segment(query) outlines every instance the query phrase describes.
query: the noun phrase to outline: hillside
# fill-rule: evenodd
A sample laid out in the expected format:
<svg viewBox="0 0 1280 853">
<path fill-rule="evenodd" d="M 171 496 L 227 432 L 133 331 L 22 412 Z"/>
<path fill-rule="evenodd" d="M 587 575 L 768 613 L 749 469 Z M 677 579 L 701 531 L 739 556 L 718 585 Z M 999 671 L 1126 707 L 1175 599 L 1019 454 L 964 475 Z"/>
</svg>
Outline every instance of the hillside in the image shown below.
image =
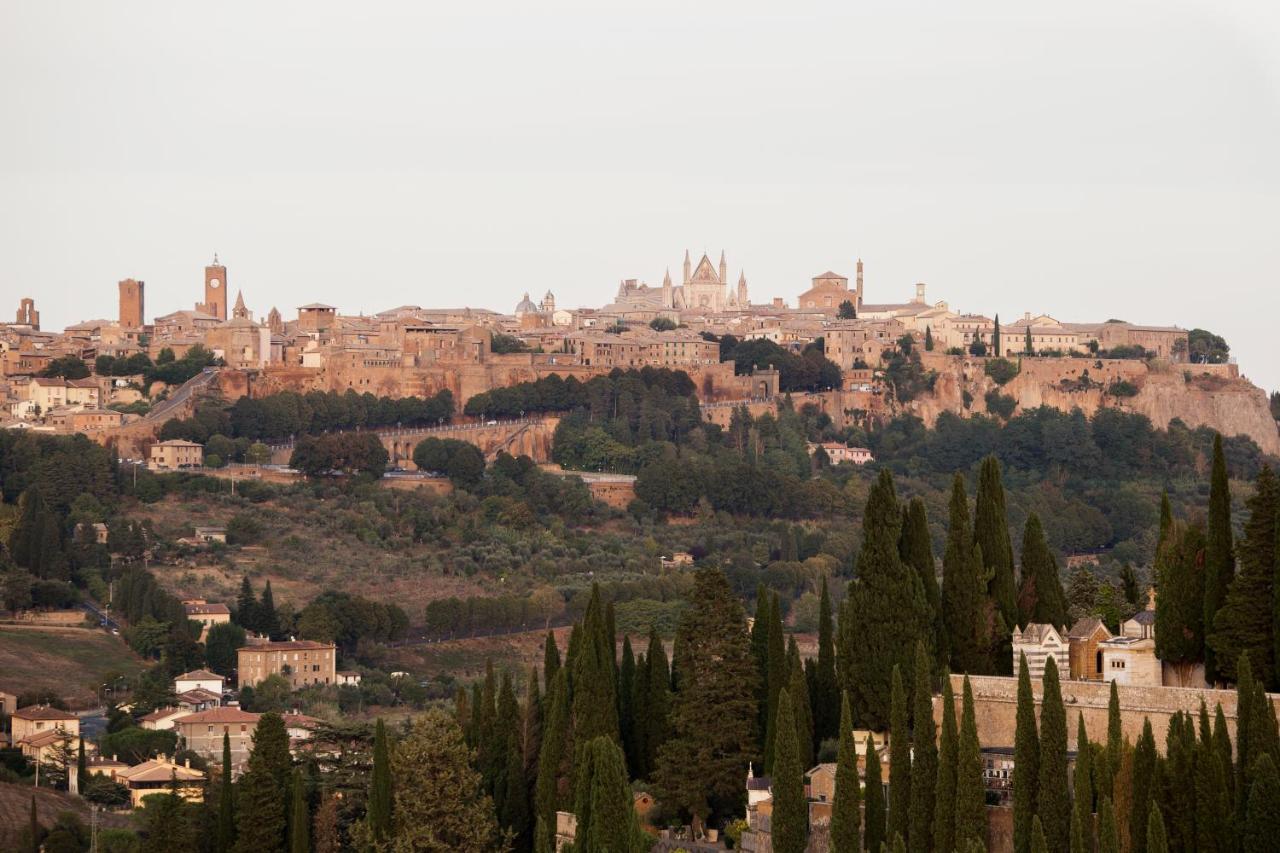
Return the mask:
<svg viewBox="0 0 1280 853">
<path fill-rule="evenodd" d="M 134 676 L 144 668 L 142 660 L 131 651 L 120 637 L 102 630 L 79 628 L 53 628 L 0 625 L 0 690 L 20 694 L 36 690 L 51 690 L 76 707 L 89 707 L 96 703 L 98 687 L 118 675 Z"/>
<path fill-rule="evenodd" d="M 53 825 L 61 812 L 73 813 L 87 828 L 92 824 L 88 803 L 80 798 L 47 788 L 34 788 L 30 786 L 0 781 L 0 850 L 18 850 L 23 831 L 29 826 L 31 797 L 35 794 L 38 823 L 47 828 Z M 132 822 L 129 816 L 99 811 L 98 818 L 99 829 L 132 828 Z"/>
</svg>

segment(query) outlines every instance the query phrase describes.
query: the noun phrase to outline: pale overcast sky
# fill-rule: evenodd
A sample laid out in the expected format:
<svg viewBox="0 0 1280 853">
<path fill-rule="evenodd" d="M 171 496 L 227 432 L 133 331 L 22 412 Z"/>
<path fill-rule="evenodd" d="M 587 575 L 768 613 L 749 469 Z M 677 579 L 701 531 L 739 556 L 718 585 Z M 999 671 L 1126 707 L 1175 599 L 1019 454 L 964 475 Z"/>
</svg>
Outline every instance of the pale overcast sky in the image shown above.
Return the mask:
<svg viewBox="0 0 1280 853">
<path fill-rule="evenodd" d="M 733 279 L 745 266 L 753 300 L 795 296 L 828 267 L 847 274 L 864 258 L 869 301 L 904 301 L 918 280 L 955 309 L 1016 317 L 1026 310 L 1072 321 L 1108 319 L 1209 328 L 1227 337 L 1248 377 L 1280 389 L 1280 16 L 1273 3 L 1099 2 L 616 3 L 32 2 L 0 0 L 0 308 L 8 316 L 21 296 L 35 295 L 46 328 L 117 313 L 116 280 L 132 276 L 147 281 L 147 319 L 200 300 L 203 266 L 216 250 L 257 315 L 317 300 L 368 313 L 404 303 L 512 309 L 523 293 L 553 290 L 561 306 L 600 305 L 625 277 L 659 283 L 668 265 L 677 277 L 684 250 L 727 251 Z"/>
</svg>

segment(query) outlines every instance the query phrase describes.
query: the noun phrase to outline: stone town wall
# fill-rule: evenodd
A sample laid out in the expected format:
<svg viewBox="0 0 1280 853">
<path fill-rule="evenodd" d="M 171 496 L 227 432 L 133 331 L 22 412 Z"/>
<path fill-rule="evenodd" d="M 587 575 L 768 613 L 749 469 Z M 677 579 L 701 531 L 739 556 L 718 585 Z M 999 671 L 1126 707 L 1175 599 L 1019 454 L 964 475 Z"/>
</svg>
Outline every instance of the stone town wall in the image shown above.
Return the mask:
<svg viewBox="0 0 1280 853">
<path fill-rule="evenodd" d="M 1121 686 L 1117 688 L 1123 733 L 1133 743 L 1141 734 L 1145 718 L 1150 720 L 1158 749 L 1163 750 L 1170 720 L 1179 710 L 1198 716 L 1201 700 L 1205 702 L 1211 714 L 1221 704 L 1231 738 L 1235 740 L 1236 712 L 1236 695 L 1235 691 L 1191 688 Z M 974 697 L 979 740 L 983 746 L 1013 746 L 1016 726 L 1016 677 L 970 676 Z M 1091 741 L 1105 741 L 1107 734 L 1110 684 L 1105 682 L 1065 681 L 1061 683 L 1068 724 L 1068 749 L 1076 749 L 1077 716 L 1083 715 L 1087 734 Z M 951 675 L 958 719 L 962 711 L 963 675 Z M 1032 683 L 1038 719 L 1043 695 L 1042 683 L 1036 679 Z M 935 719 L 940 725 L 943 705 L 940 697 L 934 697 Z M 1280 694 L 1268 694 L 1270 700 L 1280 712 Z"/>
</svg>

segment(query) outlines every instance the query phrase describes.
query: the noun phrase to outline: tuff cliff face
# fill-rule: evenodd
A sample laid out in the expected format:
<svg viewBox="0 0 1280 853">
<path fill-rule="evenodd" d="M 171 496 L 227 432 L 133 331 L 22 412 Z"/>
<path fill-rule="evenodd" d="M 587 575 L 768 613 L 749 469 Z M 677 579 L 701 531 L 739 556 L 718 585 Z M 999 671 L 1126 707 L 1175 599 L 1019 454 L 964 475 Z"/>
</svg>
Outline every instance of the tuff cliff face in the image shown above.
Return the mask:
<svg viewBox="0 0 1280 853">
<path fill-rule="evenodd" d="M 1046 405 L 1066 412 L 1078 407 L 1089 417 L 1106 406 L 1147 416 L 1158 427 L 1165 428 L 1175 417 L 1191 427 L 1207 426 L 1227 436 L 1248 435 L 1268 454 L 1280 455 L 1280 430 L 1271 414 L 1265 392 L 1239 376 L 1235 365 L 1196 365 L 1128 360 L 1102 360 L 1078 358 L 1023 359 L 1018 375 L 1002 386 L 985 373 L 985 359 L 924 353 L 923 366 L 938 373 L 933 392 L 902 406 L 902 410 L 921 417 L 930 427 L 944 410 L 962 416 L 987 412 L 986 394 L 993 390 L 1016 399 L 1018 412 Z M 1116 395 L 1117 383 L 1125 383 L 1117 387 L 1133 396 Z M 969 406 L 965 406 L 965 391 L 970 395 Z"/>
</svg>

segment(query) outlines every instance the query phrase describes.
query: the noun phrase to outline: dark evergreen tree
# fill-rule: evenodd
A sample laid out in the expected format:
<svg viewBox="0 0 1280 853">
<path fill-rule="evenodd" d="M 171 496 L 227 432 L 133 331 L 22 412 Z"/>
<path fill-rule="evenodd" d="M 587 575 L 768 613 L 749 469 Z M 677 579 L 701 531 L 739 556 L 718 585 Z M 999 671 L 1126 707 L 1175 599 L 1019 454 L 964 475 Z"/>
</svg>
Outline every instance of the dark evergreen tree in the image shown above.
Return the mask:
<svg viewBox="0 0 1280 853">
<path fill-rule="evenodd" d="M 1168 853 L 1168 844 L 1164 821 L 1159 808 L 1153 805 L 1148 811 L 1147 827 L 1144 850 L 1148 853 Z M 1259 850 L 1271 849 L 1264 847 Z"/>
<path fill-rule="evenodd" d="M 866 741 L 865 756 L 865 846 L 868 851 L 879 850 L 886 837 L 886 810 L 879 753 L 875 746 L 872 736 L 868 734 Z"/>
<path fill-rule="evenodd" d="M 1227 783 L 1227 778 L 1211 733 L 1195 746 L 1195 785 L 1194 792 L 1195 806 L 1194 821 L 1196 829 L 1196 853 L 1230 853 L 1236 846 L 1232 843 L 1230 818 L 1233 808 Z M 1204 719 L 1207 727 L 1207 710 L 1204 710 Z"/>
<path fill-rule="evenodd" d="M 976 719 L 972 689 L 967 676 L 964 681 L 962 714 L 956 764 L 956 785 L 954 814 L 955 828 L 955 838 L 957 846 L 985 843 L 986 829 L 985 789 L 980 745 L 978 740 Z"/>
<path fill-rule="evenodd" d="M 799 746 L 796 734 L 797 727 L 788 690 L 782 690 L 778 700 L 777 739 L 775 745 L 774 771 L 772 775 L 773 808 L 772 815 L 772 845 L 776 853 L 804 853 L 808 835 L 807 818 L 807 805 L 804 794 L 804 768 L 799 753 Z"/>
<path fill-rule="evenodd" d="M 1234 770 L 1232 746 L 1227 729 L 1226 719 L 1220 702 L 1216 709 L 1213 732 L 1213 745 L 1222 770 L 1229 808 L 1227 814 L 1231 814 L 1234 807 Z"/>
<path fill-rule="evenodd" d="M 505 790 L 502 799 L 503 807 L 498 816 L 500 826 L 511 834 L 513 850 L 519 853 L 532 850 L 532 835 L 533 829 L 531 817 L 530 793 L 525 774 L 523 749 L 520 744 L 513 739 L 510 744 L 507 767 L 504 776 Z"/>
<path fill-rule="evenodd" d="M 1049 849 L 1043 828 L 1042 822 L 1038 816 L 1033 816 L 1031 828 L 1031 834 L 1030 853 L 1049 853 Z"/>
<path fill-rule="evenodd" d="M 1070 825 L 1070 804 L 1068 796 L 1067 751 L 1067 734 L 1065 712 L 1055 658 L 1048 655 L 1045 663 L 1040 721 L 1040 758 L 1037 787 L 1036 811 L 1043 823 L 1050 850 L 1056 853 L 1066 853 L 1069 845 Z"/>
<path fill-rule="evenodd" d="M 549 698 L 551 690 L 551 686 L 561 665 L 561 658 L 554 633 L 548 629 L 544 646 L 543 674 L 544 682 L 544 694 Z"/>
<path fill-rule="evenodd" d="M 1103 766 L 1098 768 L 1098 793 L 1114 799 L 1114 779 L 1118 772 L 1126 746 L 1123 736 L 1122 720 L 1119 705 L 1117 682 L 1112 680 L 1110 684 L 1108 711 L 1107 739 Z"/>
<path fill-rule="evenodd" d="M 522 709 L 520 741 L 522 758 L 522 773 L 528 793 L 526 799 L 531 802 L 537 779 L 538 763 L 542 740 L 543 717 L 544 705 L 539 686 L 539 675 L 536 667 L 530 667 L 526 688 L 525 701 Z"/>
<path fill-rule="evenodd" d="M 1167 815 L 1167 828 L 1176 848 L 1194 849 L 1196 835 L 1195 819 L 1196 811 L 1196 797 L 1194 761 L 1196 742 L 1194 723 L 1190 715 L 1179 712 L 1170 720 L 1166 741 L 1165 759 L 1158 763 L 1157 782 L 1153 789 L 1156 802 L 1163 806 L 1162 812 Z"/>
<path fill-rule="evenodd" d="M 671 679 L 665 648 L 655 627 L 652 627 L 646 656 L 647 678 L 645 737 L 645 778 L 650 778 L 657 765 L 657 754 L 670 735 Z"/>
<path fill-rule="evenodd" d="M 992 573 L 988 591 L 1006 628 L 1011 628 L 1017 619 L 1016 594 L 1013 554 L 1007 519 L 1006 502 L 999 464 L 994 456 L 989 456 L 981 463 L 974 519 L 974 541 L 980 547 L 987 566 Z M 1011 672 L 1011 660 L 1002 664 L 997 660 L 997 670 Z M 1007 631 L 997 631 L 996 635 L 1002 645 L 1007 644 Z M 1046 821 L 1046 832 L 1052 848 L 1052 829 Z"/>
<path fill-rule="evenodd" d="M 1132 791 L 1132 806 L 1130 818 L 1131 842 L 1130 849 L 1135 853 L 1147 853 L 1147 832 L 1143 829 L 1148 826 L 1149 814 L 1152 810 L 1153 799 L 1153 784 L 1158 760 L 1155 745 L 1154 737 L 1149 720 L 1144 720 L 1143 730 L 1134 749 L 1133 766 L 1130 784 Z"/>
<path fill-rule="evenodd" d="M 942 705 L 943 715 L 939 739 L 938 758 L 938 780 L 935 790 L 935 811 L 933 827 L 933 841 L 936 850 L 946 851 L 957 849 L 955 830 L 955 813 L 959 738 L 956 721 L 954 696 L 949 676 L 943 682 Z"/>
<path fill-rule="evenodd" d="M 1110 799 L 1104 797 L 1101 801 L 1099 808 L 1098 837 L 1098 853 L 1120 853 L 1121 849 L 1120 837 L 1115 808 Z M 1084 849 L 1088 851 L 1088 844 L 1086 840 Z"/>
<path fill-rule="evenodd" d="M 248 631 L 259 632 L 260 621 L 258 617 L 257 599 L 251 585 L 248 575 L 244 575 L 242 581 L 237 600 L 237 606 L 235 616 L 236 621 Z"/>
<path fill-rule="evenodd" d="M 908 838 L 910 805 L 911 744 L 909 738 L 907 701 L 900 671 L 895 665 L 891 678 L 890 746 L 890 782 L 887 833 L 891 837 L 897 834 Z"/>
<path fill-rule="evenodd" d="M 1038 515 L 1033 512 L 1027 516 L 1022 545 L 1022 582 L 1018 597 L 1021 625 L 1033 622 L 1052 625 L 1060 629 L 1068 623 L 1066 596 L 1062 588 L 1058 567 L 1045 538 L 1044 530 Z"/>
<path fill-rule="evenodd" d="M 1018 853 L 1029 853 L 1031 839 L 1031 824 L 1036 812 L 1040 749 L 1033 693 L 1025 655 L 1020 653 L 1019 660 L 1015 737 L 1013 795 L 1013 826 L 1014 850 Z"/>
<path fill-rule="evenodd" d="M 763 758 L 765 773 L 771 773 L 776 733 L 777 696 L 787 683 L 787 663 L 779 598 L 776 593 L 771 597 L 767 655 L 767 711 L 764 758 Z"/>
<path fill-rule="evenodd" d="M 75 789 L 83 795 L 89 781 L 84 739 L 77 737 L 78 745 L 76 776 L 77 787 Z"/>
<path fill-rule="evenodd" d="M 520 749 L 519 736 L 521 717 L 519 704 L 516 700 L 510 672 L 504 671 L 498 696 L 496 718 L 489 749 L 491 765 L 488 774 L 492 781 L 495 810 L 500 819 L 506 812 L 505 797 L 508 789 L 507 772 L 510 762 L 510 751 Z M 523 772 L 519 782 L 523 785 Z"/>
<path fill-rule="evenodd" d="M 771 614 L 771 603 L 772 599 L 763 583 L 758 583 L 756 595 L 756 608 L 751 634 L 752 651 L 757 673 L 757 762 L 759 769 L 763 770 L 764 759 L 770 712 L 768 671 L 770 631 L 772 627 Z"/>
<path fill-rule="evenodd" d="M 993 356 L 1000 358 L 1003 354 L 1001 343 L 1001 328 L 998 314 L 995 315 L 992 337 Z"/>
<path fill-rule="evenodd" d="M 1242 850 L 1246 853 L 1262 853 L 1274 850 L 1280 835 L 1280 783 L 1275 762 L 1270 754 L 1261 754 L 1252 767 L 1252 783 L 1249 794 L 1242 836 Z"/>
<path fill-rule="evenodd" d="M 228 853 L 234 846 L 236 834 L 234 799 L 233 772 L 229 734 L 224 731 L 222 754 L 221 772 L 219 782 L 218 811 L 218 824 L 215 850 L 219 853 Z"/>
<path fill-rule="evenodd" d="M 696 574 L 689 604 L 682 617 L 678 635 L 683 638 L 678 660 L 678 671 L 671 712 L 671 737 L 659 748 L 657 778 L 658 797 L 669 808 L 690 812 L 698 829 L 709 815 L 741 813 L 744 781 L 754 746 L 755 668 L 740 601 L 733 593 L 724 574 L 717 569 L 702 569 Z"/>
<path fill-rule="evenodd" d="M 841 713 L 839 723 L 839 741 L 835 782 L 830 827 L 830 845 L 832 853 L 858 853 L 861 849 L 861 811 L 857 748 L 854 741 L 852 715 L 848 697 L 845 693 L 841 699 Z"/>
<path fill-rule="evenodd" d="M 1227 594 L 1235 575 L 1234 543 L 1231 516 L 1231 494 L 1221 435 L 1215 433 L 1213 454 L 1204 567 L 1204 594 L 1203 623 L 1206 633 L 1212 632 L 1218 612 L 1226 601 Z M 1211 684 L 1217 682 L 1220 677 L 1216 654 L 1211 644 L 1205 643 L 1205 677 Z"/>
<path fill-rule="evenodd" d="M 1163 662 L 1188 668 L 1202 661 L 1204 656 L 1204 629 L 1203 622 L 1205 587 L 1204 565 L 1205 555 L 1205 542 L 1203 530 L 1199 526 L 1173 521 L 1157 552 L 1154 566 L 1157 594 L 1155 635 L 1157 656 Z"/>
<path fill-rule="evenodd" d="M 1256 479 L 1254 493 L 1247 502 L 1250 513 L 1238 546 L 1237 572 L 1228 590 L 1225 602 L 1217 613 L 1209 642 L 1214 651 L 1221 676 L 1229 680 L 1237 679 L 1236 665 L 1241 653 L 1249 655 L 1254 677 L 1264 684 L 1270 683 L 1273 675 L 1274 604 L 1277 510 L 1280 505 L 1280 487 L 1269 467 L 1264 466 Z"/>
<path fill-rule="evenodd" d="M 934 338 L 932 337 L 931 326 L 927 325 L 926 328 L 924 344 L 925 350 L 931 352 L 934 350 L 935 346 Z"/>
<path fill-rule="evenodd" d="M 898 549 L 901 516 L 891 473 L 885 467 L 870 491 L 863 520 L 864 542 L 858 556 L 857 578 L 850 582 L 840 621 L 841 648 L 840 655 L 845 688 L 850 692 L 855 719 L 871 729 L 883 729 L 890 700 L 892 668 L 896 665 L 908 678 L 912 675 L 915 643 L 927 639 L 929 628 L 927 605 L 918 574 L 902 562 Z"/>
<path fill-rule="evenodd" d="M 575 849 L 584 853 L 643 853 L 651 845 L 640 828 L 633 804 L 622 752 L 610 738 L 601 736 L 588 743 L 584 750 L 583 777 L 579 787 L 580 796 L 575 811 L 579 816 Z"/>
<path fill-rule="evenodd" d="M 281 717 L 274 713 L 265 713 L 260 717 L 252 739 L 253 745 L 245 770 L 237 785 L 237 834 L 235 849 L 238 853 L 284 853 L 286 839 L 287 818 L 285 808 L 289 798 L 288 775 L 291 763 L 288 747 L 288 735 Z"/>
<path fill-rule="evenodd" d="M 539 759 L 535 798 L 535 834 L 534 849 L 540 853 L 552 853 L 555 848 L 554 841 L 556 825 L 555 813 L 568 807 L 569 793 L 572 787 L 572 770 L 573 752 L 567 675 L 564 668 L 559 668 L 551 685 Z"/>
<path fill-rule="evenodd" d="M 935 807 L 935 791 L 938 775 L 938 755 L 937 738 L 932 709 L 931 662 L 923 642 L 917 644 L 913 695 L 911 771 L 910 818 L 909 849 L 914 853 L 927 853 L 933 849 L 932 835 Z"/>
<path fill-rule="evenodd" d="M 932 628 L 927 639 L 928 648 L 936 650 L 945 642 L 945 630 L 942 625 L 940 594 L 926 510 L 923 499 L 915 496 L 909 503 L 903 514 L 903 526 L 900 542 L 900 551 L 903 562 L 915 570 L 920 579 Z"/>
<path fill-rule="evenodd" d="M 292 800 L 290 812 L 289 827 L 290 853 L 311 853 L 310 830 L 311 819 L 300 771 L 295 768 L 292 779 Z"/>
<path fill-rule="evenodd" d="M 635 712 L 634 706 L 636 670 L 634 655 L 630 641 L 630 636 L 625 636 L 623 643 L 622 659 L 619 666 L 617 692 L 619 707 L 619 720 L 623 744 L 628 766 L 633 771 L 639 764 Z"/>
<path fill-rule="evenodd" d="M 608 736 L 616 742 L 620 741 L 615 683 L 614 651 L 610 646 L 606 614 L 597 585 L 593 584 L 591 596 L 582 624 L 580 648 L 569 663 L 572 676 L 572 704 L 574 735 L 576 742 L 585 743 L 598 736 Z"/>
<path fill-rule="evenodd" d="M 367 816 L 371 838 L 381 841 L 389 837 L 392 824 L 392 788 L 390 755 L 384 721 L 378 717 L 375 727 L 373 758 L 373 765 L 368 797 Z"/>
<path fill-rule="evenodd" d="M 1072 773 L 1073 793 L 1071 806 L 1072 812 L 1069 848 L 1074 851 L 1083 850 L 1083 846 L 1078 844 L 1075 835 L 1075 827 L 1093 826 L 1093 790 L 1092 786 L 1094 769 L 1092 765 L 1093 751 L 1086 731 L 1082 712 L 1078 717 L 1076 763 Z"/>
<path fill-rule="evenodd" d="M 266 580 L 260 601 L 257 608 L 258 631 L 273 640 L 281 639 L 281 633 L 279 619 L 274 603 L 273 595 L 270 580 Z"/>
<path fill-rule="evenodd" d="M 803 772 L 814 765 L 814 750 L 812 716 L 809 700 L 809 693 L 803 667 L 799 664 L 797 649 L 795 663 L 789 666 L 790 676 L 788 691 L 792 698 L 793 718 L 797 741 L 798 756 Z M 791 641 L 793 649 L 795 641 L 793 636 Z"/>
<path fill-rule="evenodd" d="M 943 562 L 941 603 L 952 669 L 962 672 L 980 673 L 989 671 L 988 650 L 982 621 L 985 592 L 982 580 L 981 566 L 973 562 L 974 546 L 963 477 L 958 473 L 954 476 L 951 493 L 948 536 Z"/>
<path fill-rule="evenodd" d="M 833 613 L 828 589 L 827 578 L 823 577 L 820 599 L 817 666 L 813 708 L 815 731 L 815 740 L 819 743 L 826 739 L 838 736 L 838 709 L 842 700 L 837 678 Z"/>
</svg>

